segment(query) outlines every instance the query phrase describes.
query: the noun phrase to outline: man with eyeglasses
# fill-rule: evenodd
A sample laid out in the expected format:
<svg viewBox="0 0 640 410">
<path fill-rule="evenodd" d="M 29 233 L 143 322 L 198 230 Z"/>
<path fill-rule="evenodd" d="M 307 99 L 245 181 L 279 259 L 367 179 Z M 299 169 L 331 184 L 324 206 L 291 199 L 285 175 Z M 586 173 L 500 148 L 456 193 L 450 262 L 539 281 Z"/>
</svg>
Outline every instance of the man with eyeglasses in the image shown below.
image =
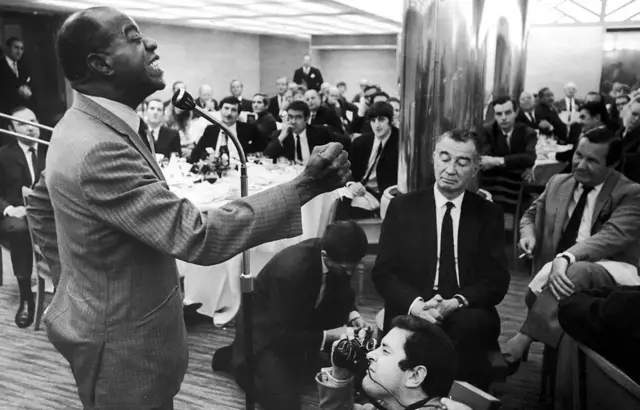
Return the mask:
<svg viewBox="0 0 640 410">
<path fill-rule="evenodd" d="M 619 130 L 617 135 L 622 139 L 622 149 L 623 155 L 621 164 L 617 169 L 627 177 L 635 182 L 640 182 L 640 93 L 636 93 L 628 104 L 622 109 L 622 117 L 623 127 Z"/>
<path fill-rule="evenodd" d="M 362 329 L 371 327 L 360 316 L 355 305 L 355 294 L 350 284 L 354 271 L 366 253 L 367 241 L 364 231 L 354 221 L 339 221 L 328 226 L 322 238 L 313 238 L 287 248 L 273 257 L 257 276 L 253 299 L 253 338 L 255 365 L 253 374 L 255 391 L 251 392 L 265 410 L 300 410 L 300 390 L 304 383 L 312 383 L 314 375 L 321 369 L 320 351 L 330 352 L 333 343 L 347 333 L 347 327 Z M 246 390 L 250 381 L 244 351 L 244 318 L 241 313 L 237 320 L 234 343 L 215 352 L 212 362 L 213 371 L 233 372 L 239 385 Z"/>
<path fill-rule="evenodd" d="M 384 329 L 391 329 L 391 322 L 395 316 L 410 314 L 438 324 L 453 341 L 461 363 L 455 380 L 466 381 L 485 391 L 491 380 L 491 365 L 485 353 L 488 349 L 496 348 L 500 329 L 500 319 L 495 307 L 501 302 L 507 292 L 510 279 L 505 251 L 503 213 L 501 207 L 468 190 L 480 167 L 480 141 L 475 133 L 455 129 L 438 137 L 433 156 L 436 183 L 425 190 L 404 195 L 391 201 L 382 225 L 379 254 L 371 275 L 376 289 L 385 301 Z"/>
</svg>

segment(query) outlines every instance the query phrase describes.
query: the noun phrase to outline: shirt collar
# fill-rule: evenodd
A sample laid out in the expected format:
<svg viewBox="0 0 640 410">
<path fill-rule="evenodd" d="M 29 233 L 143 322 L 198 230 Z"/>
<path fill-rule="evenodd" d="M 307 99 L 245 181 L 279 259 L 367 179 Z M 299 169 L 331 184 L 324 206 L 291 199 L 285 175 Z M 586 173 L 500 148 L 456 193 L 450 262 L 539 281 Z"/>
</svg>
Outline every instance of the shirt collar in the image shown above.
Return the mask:
<svg viewBox="0 0 640 410">
<path fill-rule="evenodd" d="M 29 154 L 29 151 L 32 147 L 19 140 L 18 139 L 18 144 L 25 154 L 25 155 Z"/>
<path fill-rule="evenodd" d="M 600 192 L 604 184 L 604 182 L 601 183 L 593 187 L 592 192 L 591 190 L 590 194 L 596 193 L 596 196 Z M 578 186 L 583 189 L 584 187 L 585 186 L 581 183 L 578 183 Z"/>
<path fill-rule="evenodd" d="M 8 56 L 5 56 L 5 58 L 9 66 L 13 69 L 17 63 L 17 62 L 12 59 Z"/>
<path fill-rule="evenodd" d="M 137 133 L 140 125 L 141 118 L 133 109 L 119 102 L 102 97 L 93 96 L 82 94 L 83 95 L 109 111 L 117 117 L 124 121 L 132 130 Z"/>
<path fill-rule="evenodd" d="M 322 267 L 322 271 L 323 275 L 326 275 L 329 271 L 328 267 L 326 265 L 324 258 L 321 256 L 320 255 Z"/>
<path fill-rule="evenodd" d="M 381 145 L 381 146 L 383 149 L 386 143 L 389 139 L 393 130 L 389 130 L 391 131 L 384 137 L 380 139 L 374 135 L 374 144 L 375 142 L 375 141 L 379 141 Z"/>
<path fill-rule="evenodd" d="M 461 209 L 461 205 L 465 194 L 465 191 L 460 195 L 456 198 L 452 200 L 447 199 L 438 189 L 436 184 L 434 184 L 434 194 L 436 209 L 444 207 L 447 202 L 452 202 L 456 209 Z"/>
<path fill-rule="evenodd" d="M 301 133 L 297 134 L 298 136 L 299 134 L 300 138 L 305 138 L 307 137 L 307 133 L 306 132 L 307 128 L 305 127 L 303 131 Z M 295 137 L 296 133 L 295 133 L 293 133 Z"/>
</svg>

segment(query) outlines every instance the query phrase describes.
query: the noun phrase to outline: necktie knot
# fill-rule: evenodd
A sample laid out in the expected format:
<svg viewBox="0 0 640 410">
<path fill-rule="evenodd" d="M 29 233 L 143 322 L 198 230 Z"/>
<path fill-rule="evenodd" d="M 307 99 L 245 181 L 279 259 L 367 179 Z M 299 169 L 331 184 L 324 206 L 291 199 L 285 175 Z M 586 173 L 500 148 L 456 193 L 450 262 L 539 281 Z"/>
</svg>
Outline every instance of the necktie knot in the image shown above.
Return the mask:
<svg viewBox="0 0 640 410">
<path fill-rule="evenodd" d="M 587 196 L 594 188 L 593 186 L 589 186 L 583 185 L 582 187 L 583 191 L 581 195 L 582 196 Z"/>
<path fill-rule="evenodd" d="M 445 205 L 446 205 L 447 211 L 447 212 L 451 212 L 452 209 L 455 208 L 455 204 L 452 202 L 448 201 Z"/>
</svg>

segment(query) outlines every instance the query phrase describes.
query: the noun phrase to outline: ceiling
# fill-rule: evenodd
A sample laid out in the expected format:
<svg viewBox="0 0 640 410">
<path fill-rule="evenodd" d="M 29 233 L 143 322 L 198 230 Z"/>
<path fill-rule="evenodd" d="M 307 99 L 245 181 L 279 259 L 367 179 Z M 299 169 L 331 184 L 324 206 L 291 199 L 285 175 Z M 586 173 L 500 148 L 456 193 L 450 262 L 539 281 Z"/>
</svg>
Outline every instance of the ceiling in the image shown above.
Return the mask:
<svg viewBox="0 0 640 410">
<path fill-rule="evenodd" d="M 120 9 L 137 20 L 153 20 L 167 23 L 254 33 L 293 36 L 308 38 L 312 35 L 398 34 L 401 30 L 403 0 L 2 0 L 1 4 L 22 8 L 61 11 L 69 12 L 97 5 L 106 5 Z"/>
</svg>

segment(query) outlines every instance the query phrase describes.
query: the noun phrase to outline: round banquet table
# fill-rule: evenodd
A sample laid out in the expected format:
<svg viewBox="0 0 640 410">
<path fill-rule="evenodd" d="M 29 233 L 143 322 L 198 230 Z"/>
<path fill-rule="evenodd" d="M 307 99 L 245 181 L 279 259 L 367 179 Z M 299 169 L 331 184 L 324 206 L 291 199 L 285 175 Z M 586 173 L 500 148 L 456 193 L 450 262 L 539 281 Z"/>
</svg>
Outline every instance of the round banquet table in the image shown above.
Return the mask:
<svg viewBox="0 0 640 410">
<path fill-rule="evenodd" d="M 197 313 L 212 317 L 215 326 L 223 326 L 234 318 L 240 308 L 241 298 L 240 281 L 242 253 L 223 263 L 212 266 L 200 266 L 177 260 L 180 276 L 184 277 L 185 304 L 202 303 Z M 250 250 L 251 272 L 256 277 L 264 265 L 277 253 L 287 247 L 307 239 L 321 236 L 329 220 L 332 206 L 339 198 L 338 190 L 318 196 L 301 208 L 302 227 L 303 233 L 299 236 L 263 244 Z M 194 183 L 185 179 L 176 179 L 174 174 L 167 178 L 171 189 L 176 195 L 188 199 L 202 210 L 214 209 L 240 197 L 240 177 L 238 172 L 231 171 L 213 184 L 206 182 Z M 248 168 L 249 194 L 256 193 L 293 179 L 303 170 L 302 166 L 265 166 L 249 163 Z"/>
</svg>

